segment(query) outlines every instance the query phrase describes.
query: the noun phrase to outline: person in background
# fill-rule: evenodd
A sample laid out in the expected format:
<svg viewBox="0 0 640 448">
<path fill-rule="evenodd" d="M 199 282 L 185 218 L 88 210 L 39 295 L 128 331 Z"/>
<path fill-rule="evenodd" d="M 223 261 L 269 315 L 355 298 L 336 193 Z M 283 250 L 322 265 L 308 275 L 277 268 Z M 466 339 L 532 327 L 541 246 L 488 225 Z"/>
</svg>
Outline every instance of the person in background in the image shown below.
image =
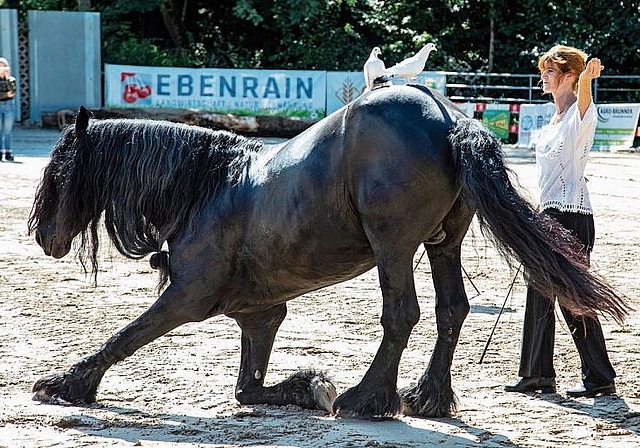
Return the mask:
<svg viewBox="0 0 640 448">
<path fill-rule="evenodd" d="M 582 244 L 587 265 L 594 242 L 595 232 L 593 215 L 585 175 L 585 167 L 593 142 L 597 120 L 597 111 L 592 99 L 591 81 L 599 77 L 604 67 L 598 58 L 588 59 L 587 53 L 573 47 L 556 45 L 538 59 L 543 92 L 552 96 L 556 111 L 549 124 L 542 129 L 536 145 L 536 158 L 541 212 L 552 217 L 572 233 Z M 519 373 L 522 378 L 515 384 L 504 387 L 507 392 L 533 392 L 552 393 L 556 391 L 556 376 L 553 365 L 555 322 L 554 308 L 555 298 L 548 298 L 528 285 Z M 601 326 L 597 317 L 590 318 L 576 317 L 560 306 L 576 346 L 581 360 L 582 384 L 566 391 L 570 397 L 590 397 L 613 394 L 616 390 L 614 380 L 616 375 L 609 359 Z"/>
<path fill-rule="evenodd" d="M 14 159 L 11 150 L 11 137 L 14 120 L 14 98 L 16 90 L 16 80 L 11 74 L 10 67 L 7 59 L 0 57 L 0 161 L 3 154 L 6 161 L 13 161 Z"/>
</svg>

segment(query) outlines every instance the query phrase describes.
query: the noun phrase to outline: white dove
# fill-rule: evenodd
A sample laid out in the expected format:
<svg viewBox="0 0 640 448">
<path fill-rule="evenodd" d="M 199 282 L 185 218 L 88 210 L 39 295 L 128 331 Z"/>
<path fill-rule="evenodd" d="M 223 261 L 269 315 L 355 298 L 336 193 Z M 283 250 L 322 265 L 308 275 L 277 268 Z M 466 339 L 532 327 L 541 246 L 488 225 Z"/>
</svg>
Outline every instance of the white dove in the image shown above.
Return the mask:
<svg viewBox="0 0 640 448">
<path fill-rule="evenodd" d="M 382 75 L 385 69 L 385 63 L 377 57 L 382 53 L 379 47 L 374 47 L 371 52 L 369 57 L 365 63 L 363 68 L 366 87 L 365 91 L 371 90 L 373 87 L 373 81 L 381 75 Z"/>
<path fill-rule="evenodd" d="M 383 71 L 382 75 L 383 77 L 382 81 L 386 81 L 390 77 L 402 78 L 407 82 L 417 77 L 423 70 L 430 53 L 433 50 L 437 51 L 435 44 L 429 43 L 423 47 L 414 55 Z"/>
</svg>

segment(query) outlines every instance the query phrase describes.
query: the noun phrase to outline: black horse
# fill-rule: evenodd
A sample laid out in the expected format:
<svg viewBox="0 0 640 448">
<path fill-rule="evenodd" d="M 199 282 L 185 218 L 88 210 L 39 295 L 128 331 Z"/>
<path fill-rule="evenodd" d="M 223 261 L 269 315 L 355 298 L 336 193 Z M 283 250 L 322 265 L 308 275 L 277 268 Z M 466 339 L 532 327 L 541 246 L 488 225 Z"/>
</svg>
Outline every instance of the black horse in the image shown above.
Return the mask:
<svg viewBox="0 0 640 448">
<path fill-rule="evenodd" d="M 98 384 L 109 367 L 133 354 L 136 350 L 182 324 L 224 314 L 236 320 L 242 331 L 240 372 L 234 396 L 242 403 L 293 404 L 332 411 L 341 416 L 374 417 L 410 413 L 425 416 L 447 416 L 457 405 L 451 385 L 450 367 L 462 324 L 469 310 L 461 274 L 460 255 L 462 241 L 476 211 L 482 227 L 504 253 L 521 262 L 540 289 L 552 289 L 564 306 L 583 316 L 602 310 L 620 321 L 627 311 L 624 303 L 605 283 L 588 273 L 575 239 L 554 222 L 539 215 L 511 184 L 499 141 L 479 122 L 467 118 L 442 96 L 417 86 L 397 86 L 371 91 L 284 144 L 268 145 L 229 133 L 164 122 L 137 120 L 90 120 L 87 111 L 81 107 L 74 126 L 65 130 L 54 148 L 35 197 L 28 227 L 46 254 L 60 259 L 70 251 L 72 240 L 81 234 L 80 260 L 97 268 L 98 226 L 101 217 L 116 248 L 127 257 L 140 258 L 152 252 L 151 264 L 164 272 L 168 284 L 157 300 L 147 311 L 109 339 L 98 351 L 83 359 L 62 374 L 45 377 L 34 384 L 34 399 L 86 403 L 95 401 Z M 286 301 L 308 292 L 352 278 L 377 265 L 383 299 L 382 314 L 383 338 L 373 362 L 359 384 L 337 397 L 331 382 L 316 371 L 300 371 L 278 385 L 263 386 L 275 335 L 286 314 Z M 415 252 L 424 241 L 428 253 L 436 292 L 437 341 L 428 368 L 414 387 L 396 391 L 399 360 L 420 314 L 411 266 Z"/>
</svg>

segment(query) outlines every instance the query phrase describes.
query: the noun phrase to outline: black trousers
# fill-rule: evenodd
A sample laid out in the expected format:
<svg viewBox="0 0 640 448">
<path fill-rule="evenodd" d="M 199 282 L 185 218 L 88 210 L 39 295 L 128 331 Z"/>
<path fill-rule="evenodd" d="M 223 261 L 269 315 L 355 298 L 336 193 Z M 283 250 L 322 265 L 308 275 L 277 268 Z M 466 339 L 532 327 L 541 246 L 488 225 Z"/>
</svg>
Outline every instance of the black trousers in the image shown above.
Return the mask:
<svg viewBox="0 0 640 448">
<path fill-rule="evenodd" d="M 529 286 L 527 292 L 519 375 L 523 377 L 556 377 L 553 365 L 554 350 L 555 316 L 554 311 L 555 299 L 551 300 Z M 608 356 L 601 325 L 597 317 L 593 319 L 574 316 L 561 306 L 560 308 L 571 333 L 580 357 L 583 381 L 598 384 L 611 383 L 616 375 Z M 585 251 L 589 254 L 592 250 L 595 234 L 593 216 L 579 213 L 561 212 L 556 209 L 548 209 L 543 212 L 548 214 L 569 230 L 583 243 Z"/>
</svg>

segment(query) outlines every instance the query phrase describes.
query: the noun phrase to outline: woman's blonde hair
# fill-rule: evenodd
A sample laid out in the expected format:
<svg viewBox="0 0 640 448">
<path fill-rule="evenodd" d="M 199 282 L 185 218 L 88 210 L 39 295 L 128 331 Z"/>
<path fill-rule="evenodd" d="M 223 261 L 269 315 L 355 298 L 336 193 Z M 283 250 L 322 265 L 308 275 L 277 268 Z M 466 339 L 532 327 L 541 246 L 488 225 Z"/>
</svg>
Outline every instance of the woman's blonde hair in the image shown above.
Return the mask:
<svg viewBox="0 0 640 448">
<path fill-rule="evenodd" d="M 538 68 L 541 73 L 548 64 L 553 64 L 559 68 L 562 73 L 573 73 L 575 76 L 572 86 L 575 92 L 580 73 L 586 68 L 586 63 L 589 55 L 583 51 L 573 47 L 562 45 L 556 45 L 538 58 Z"/>
</svg>

